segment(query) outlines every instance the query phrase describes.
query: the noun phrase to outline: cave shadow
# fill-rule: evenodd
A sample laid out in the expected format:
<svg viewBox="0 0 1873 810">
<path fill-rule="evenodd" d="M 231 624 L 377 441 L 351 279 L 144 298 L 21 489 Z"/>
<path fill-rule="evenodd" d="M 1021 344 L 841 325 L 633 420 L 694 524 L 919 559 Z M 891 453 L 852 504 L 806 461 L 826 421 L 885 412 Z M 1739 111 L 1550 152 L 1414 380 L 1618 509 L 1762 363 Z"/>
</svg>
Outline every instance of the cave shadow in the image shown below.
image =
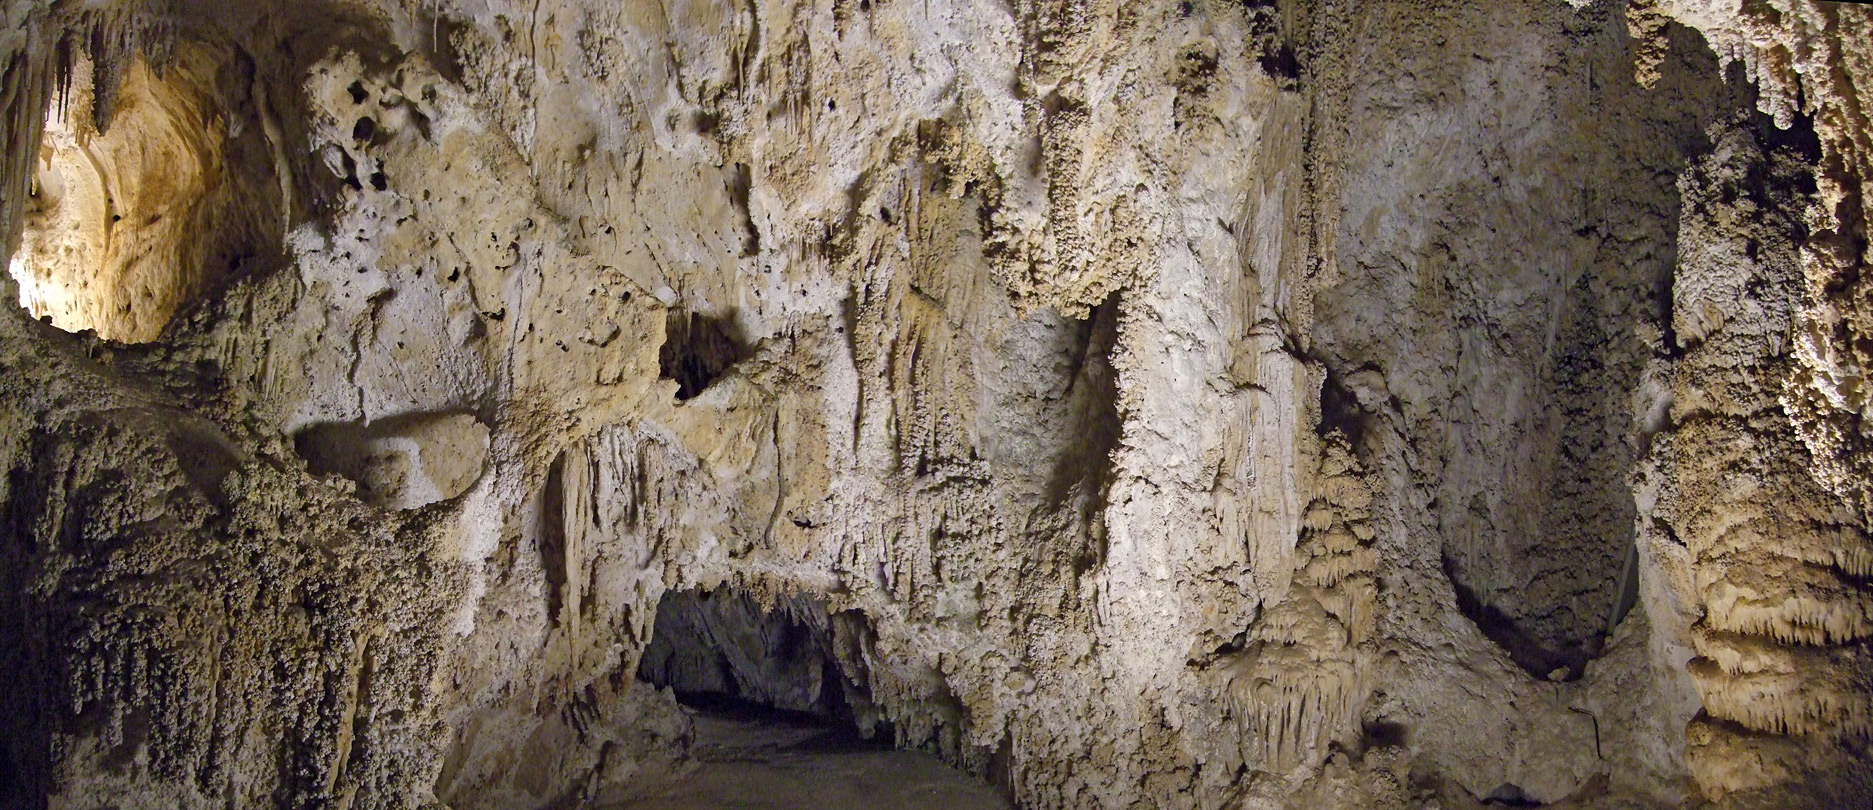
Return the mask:
<svg viewBox="0 0 1873 810">
<path fill-rule="evenodd" d="M 782 596 L 770 608 L 726 585 L 713 590 L 668 591 L 659 601 L 652 637 L 639 660 L 637 678 L 659 688 L 670 688 L 681 705 L 723 720 L 816 728 L 826 733 L 815 738 L 825 750 L 891 746 L 896 734 L 871 701 L 858 649 L 871 631 L 867 620 L 857 611 L 830 612 L 821 600 L 805 596 Z"/>
</svg>

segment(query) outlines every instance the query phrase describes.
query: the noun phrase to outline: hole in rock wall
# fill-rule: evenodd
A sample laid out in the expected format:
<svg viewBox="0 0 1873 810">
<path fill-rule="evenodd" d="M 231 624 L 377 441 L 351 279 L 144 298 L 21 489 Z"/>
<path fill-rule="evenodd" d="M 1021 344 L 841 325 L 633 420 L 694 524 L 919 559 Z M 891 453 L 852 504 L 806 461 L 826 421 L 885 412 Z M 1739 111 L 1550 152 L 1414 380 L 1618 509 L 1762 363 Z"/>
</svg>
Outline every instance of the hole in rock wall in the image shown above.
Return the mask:
<svg viewBox="0 0 1873 810">
<path fill-rule="evenodd" d="M 24 309 L 66 331 L 95 330 L 100 337 L 125 342 L 155 341 L 178 310 L 261 253 L 261 246 L 279 243 L 262 216 L 277 196 L 269 186 L 274 176 L 263 134 L 241 111 L 252 73 L 233 53 L 185 41 L 159 66 L 137 56 L 126 66 L 116 87 L 99 88 L 88 78 L 98 71 L 81 57 L 72 72 L 75 81 L 52 101 L 30 184 L 20 245 L 8 264 Z"/>
<path fill-rule="evenodd" d="M 817 598 L 784 595 L 769 607 L 728 586 L 710 591 L 669 592 L 660 600 L 651 641 L 639 662 L 638 679 L 673 691 L 694 717 L 695 731 L 691 755 L 697 766 L 671 784 L 649 788 L 643 798 L 622 808 L 895 808 L 903 810 L 1008 810 L 1006 798 L 986 783 L 943 764 L 926 752 L 891 749 L 895 733 L 868 693 L 867 651 L 872 631 L 868 620 L 856 611 L 829 612 Z"/>
<path fill-rule="evenodd" d="M 677 400 L 684 401 L 697 396 L 732 366 L 747 356 L 748 351 L 731 312 L 718 317 L 692 311 L 673 309 L 668 312 L 666 323 L 666 337 L 659 354 L 660 377 L 678 382 Z"/>
<path fill-rule="evenodd" d="M 770 611 L 746 595 L 727 587 L 714 590 L 670 592 L 660 600 L 653 636 L 640 661 L 638 678 L 659 687 L 670 687 L 686 704 L 748 712 L 762 709 L 805 716 L 856 728 L 862 736 L 890 738 L 865 690 L 861 658 L 857 646 L 868 627 L 860 614 L 852 613 L 829 614 L 817 599 L 783 596 Z"/>
<path fill-rule="evenodd" d="M 1363 410 L 1355 394 L 1338 374 L 1329 369 L 1323 382 L 1321 394 L 1321 419 L 1316 431 L 1323 437 L 1336 431 L 1345 436 L 1348 446 L 1356 450 L 1362 447 L 1371 417 Z"/>
<path fill-rule="evenodd" d="M 1118 409 L 1117 374 L 1110 362 L 1118 338 L 1119 298 L 1115 292 L 1091 311 L 1085 319 L 1071 322 L 1075 347 L 1063 397 L 1080 432 L 1051 474 L 1045 491 L 1049 504 L 1065 503 L 1075 491 L 1086 497 L 1086 509 L 1094 508 L 1113 477 L 1111 456 L 1120 442 L 1123 424 Z M 1090 566 L 1099 555 L 1089 551 L 1080 564 Z"/>
</svg>

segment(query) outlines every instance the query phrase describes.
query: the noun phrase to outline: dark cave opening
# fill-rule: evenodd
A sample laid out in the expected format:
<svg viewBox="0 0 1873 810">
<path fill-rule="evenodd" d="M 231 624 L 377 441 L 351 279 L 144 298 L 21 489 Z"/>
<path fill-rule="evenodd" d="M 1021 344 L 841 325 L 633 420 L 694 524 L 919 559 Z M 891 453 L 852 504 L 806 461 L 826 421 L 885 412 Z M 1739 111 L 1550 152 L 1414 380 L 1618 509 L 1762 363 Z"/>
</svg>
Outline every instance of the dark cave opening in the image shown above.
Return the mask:
<svg viewBox="0 0 1873 810">
<path fill-rule="evenodd" d="M 1007 793 L 920 750 L 899 750 L 898 732 L 872 701 L 867 670 L 873 639 L 870 621 L 858 610 L 830 611 L 824 602 L 811 596 L 782 595 L 767 604 L 734 587 L 668 592 L 659 601 L 652 638 L 639 661 L 637 679 L 671 691 L 694 724 L 688 754 L 696 768 L 626 808 L 666 807 L 673 800 L 685 807 L 788 808 L 896 807 L 908 810 L 1006 810 Z"/>
<path fill-rule="evenodd" d="M 765 603 L 733 586 L 710 591 L 671 591 L 658 601 L 655 629 L 636 670 L 639 681 L 671 690 L 692 723 L 686 755 L 696 768 L 651 792 L 628 810 L 666 806 L 672 801 L 695 808 L 762 808 L 890 806 L 912 810 L 1003 810 L 1009 806 L 1004 792 L 919 750 L 898 750 L 899 734 L 871 699 L 867 662 L 875 652 L 872 625 L 860 611 L 831 611 L 818 597 L 783 594 Z"/>
<path fill-rule="evenodd" d="M 720 316 L 711 316 L 700 312 L 672 309 L 667 313 L 665 341 L 659 352 L 660 378 L 678 382 L 677 401 L 686 401 L 700 394 L 732 366 L 748 356 L 749 352 L 731 312 Z"/>
<path fill-rule="evenodd" d="M 831 614 L 817 598 L 784 596 L 768 607 L 734 588 L 722 587 L 714 590 L 670 591 L 659 602 L 652 639 L 639 662 L 638 678 L 655 686 L 670 688 L 684 705 L 736 714 L 769 714 L 777 718 L 806 719 L 858 728 L 862 737 L 873 737 L 879 730 L 875 722 L 861 723 L 860 714 L 875 714 L 861 672 L 846 673 L 860 666 L 856 646 L 868 629 L 862 616 L 854 612 Z"/>
</svg>

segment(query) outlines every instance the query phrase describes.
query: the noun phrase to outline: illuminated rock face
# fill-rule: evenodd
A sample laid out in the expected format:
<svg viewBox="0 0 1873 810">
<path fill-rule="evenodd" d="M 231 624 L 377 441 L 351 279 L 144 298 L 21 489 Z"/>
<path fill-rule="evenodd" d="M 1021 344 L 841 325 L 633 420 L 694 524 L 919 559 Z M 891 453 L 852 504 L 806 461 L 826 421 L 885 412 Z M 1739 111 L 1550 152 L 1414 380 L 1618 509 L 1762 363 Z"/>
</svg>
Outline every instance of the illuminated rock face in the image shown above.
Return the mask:
<svg viewBox="0 0 1873 810">
<path fill-rule="evenodd" d="M 86 82 L 60 95 L 57 110 L 49 112 L 25 211 L 23 241 L 13 255 L 10 272 L 20 289 L 20 305 L 67 331 L 93 329 L 100 337 L 127 342 L 154 341 L 178 309 L 194 301 L 220 280 L 278 251 L 278 217 L 266 211 L 277 206 L 278 185 L 265 173 L 255 177 L 235 174 L 240 162 L 264 151 L 259 128 L 244 132 L 236 123 L 241 110 L 224 108 L 229 96 L 244 95 L 245 88 L 224 88 L 233 69 L 226 55 L 189 45 L 173 54 L 159 77 L 140 56 L 129 63 L 114 91 L 102 100 Z M 82 73 L 94 68 L 81 58 L 73 68 Z"/>
<path fill-rule="evenodd" d="M 654 804 L 699 737 L 674 695 L 713 694 L 816 715 L 944 758 L 1025 807 L 1409 807 L 1517 800 L 1603 805 L 1861 807 L 1873 710 L 1873 561 L 1863 384 L 1873 11 L 1805 0 L 1725 4 L 1215 2 L 384 2 L 8 5 L 0 28 L 8 301 L 0 330 L 0 705 L 0 806 L 44 807 L 115 795 L 129 805 L 516 808 Z"/>
</svg>

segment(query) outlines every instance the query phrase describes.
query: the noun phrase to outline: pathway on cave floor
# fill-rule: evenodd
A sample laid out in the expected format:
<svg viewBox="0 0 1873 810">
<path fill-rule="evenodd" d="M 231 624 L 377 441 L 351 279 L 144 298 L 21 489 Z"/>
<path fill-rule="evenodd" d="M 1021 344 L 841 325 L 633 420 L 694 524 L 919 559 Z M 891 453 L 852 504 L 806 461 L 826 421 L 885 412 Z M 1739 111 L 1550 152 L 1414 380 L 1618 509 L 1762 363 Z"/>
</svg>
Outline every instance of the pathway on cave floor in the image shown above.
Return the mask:
<svg viewBox="0 0 1873 810">
<path fill-rule="evenodd" d="M 897 750 L 856 739 L 853 732 L 797 722 L 749 719 L 704 711 L 695 716 L 695 742 L 691 752 L 693 765 L 673 774 L 640 798 L 601 806 L 598 810 L 1008 810 L 1011 806 L 991 787 L 924 752 Z"/>
</svg>

